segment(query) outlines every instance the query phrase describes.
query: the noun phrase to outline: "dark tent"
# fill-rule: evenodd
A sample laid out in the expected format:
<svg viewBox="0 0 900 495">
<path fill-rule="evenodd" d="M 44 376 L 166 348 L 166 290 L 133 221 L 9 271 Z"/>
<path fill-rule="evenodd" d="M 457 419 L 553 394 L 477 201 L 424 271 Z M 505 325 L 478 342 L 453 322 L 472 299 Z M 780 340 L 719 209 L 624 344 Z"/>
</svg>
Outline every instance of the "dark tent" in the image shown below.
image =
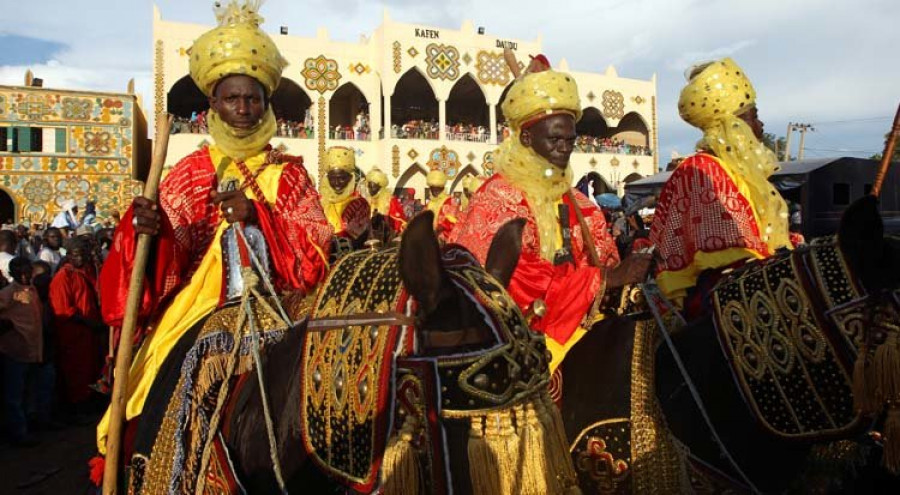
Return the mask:
<svg viewBox="0 0 900 495">
<path fill-rule="evenodd" d="M 844 208 L 870 191 L 876 175 L 879 163 L 874 160 L 843 157 L 814 159 L 781 163 L 781 169 L 769 179 L 787 200 L 800 205 L 802 220 L 802 232 L 807 238 L 811 238 L 835 233 Z M 882 189 L 880 205 L 887 233 L 900 233 L 900 167 L 894 165 L 889 172 Z M 671 176 L 671 172 L 663 172 L 625 185 L 626 202 L 631 202 L 659 194 L 666 180 Z"/>
</svg>

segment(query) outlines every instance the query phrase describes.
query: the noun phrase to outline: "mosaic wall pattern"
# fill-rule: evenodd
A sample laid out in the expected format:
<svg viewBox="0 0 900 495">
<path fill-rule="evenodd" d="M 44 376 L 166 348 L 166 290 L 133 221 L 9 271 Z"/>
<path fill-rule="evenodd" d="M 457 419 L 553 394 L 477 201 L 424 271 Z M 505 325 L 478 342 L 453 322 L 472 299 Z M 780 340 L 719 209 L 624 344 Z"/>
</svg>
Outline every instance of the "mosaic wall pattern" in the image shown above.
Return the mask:
<svg viewBox="0 0 900 495">
<path fill-rule="evenodd" d="M 308 89 L 317 91 L 321 94 L 337 89 L 341 76 L 336 60 L 326 58 L 323 54 L 316 58 L 308 58 L 304 63 L 304 68 L 301 72 L 305 79 L 305 84 Z"/>
<path fill-rule="evenodd" d="M 28 222 L 50 221 L 60 211 L 62 203 L 70 199 L 82 206 L 89 200 L 96 201 L 99 217 L 107 217 L 114 211 L 124 212 L 134 195 L 140 193 L 142 183 L 132 180 L 135 124 L 133 120 L 136 107 L 132 98 L 102 95 L 20 90 L 0 90 L 0 126 L 37 128 L 51 131 L 50 135 L 57 140 L 50 146 L 44 133 L 43 151 L 25 152 L 0 152 L 0 188 L 11 196 L 17 208 L 18 220 Z"/>
<path fill-rule="evenodd" d="M 429 159 L 426 166 L 431 170 L 438 169 L 443 170 L 450 180 L 455 178 L 461 166 L 457 152 L 446 147 L 446 145 L 433 150 L 429 155 Z"/>
<path fill-rule="evenodd" d="M 603 105 L 602 115 L 608 119 L 621 119 L 624 115 L 624 96 L 620 92 L 609 90 L 603 91 L 602 100 L 602 107 Z"/>
<path fill-rule="evenodd" d="M 459 51 L 454 46 L 431 43 L 427 46 L 426 50 L 427 60 L 426 59 L 427 67 L 426 71 L 427 75 L 433 79 L 455 80 L 459 77 L 460 57 Z"/>
<path fill-rule="evenodd" d="M 491 85 L 505 86 L 510 82 L 511 74 L 502 52 L 495 52 L 479 51 L 476 60 L 476 71 L 478 80 L 485 85 Z"/>
</svg>

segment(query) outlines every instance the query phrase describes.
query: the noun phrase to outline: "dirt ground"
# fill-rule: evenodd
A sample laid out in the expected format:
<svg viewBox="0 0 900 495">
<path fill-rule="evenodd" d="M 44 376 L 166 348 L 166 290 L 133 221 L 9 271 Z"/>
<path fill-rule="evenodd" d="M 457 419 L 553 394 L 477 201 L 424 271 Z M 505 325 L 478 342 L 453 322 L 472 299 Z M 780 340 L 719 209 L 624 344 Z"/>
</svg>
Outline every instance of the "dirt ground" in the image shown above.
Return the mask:
<svg viewBox="0 0 900 495">
<path fill-rule="evenodd" d="M 88 477 L 88 460 L 95 455 L 94 436 L 96 422 L 81 426 L 67 426 L 59 430 L 39 432 L 33 435 L 41 443 L 35 447 L 17 448 L 7 444 L 0 445 L 0 495 L 12 494 L 19 495 L 82 495 L 96 493 Z"/>
</svg>

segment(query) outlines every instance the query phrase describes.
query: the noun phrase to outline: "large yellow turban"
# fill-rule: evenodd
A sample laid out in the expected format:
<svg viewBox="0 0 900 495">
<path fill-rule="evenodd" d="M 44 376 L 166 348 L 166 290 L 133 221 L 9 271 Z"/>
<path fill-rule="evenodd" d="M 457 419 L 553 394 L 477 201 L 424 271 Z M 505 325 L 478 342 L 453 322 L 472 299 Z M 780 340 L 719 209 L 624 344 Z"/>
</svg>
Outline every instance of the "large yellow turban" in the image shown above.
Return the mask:
<svg viewBox="0 0 900 495">
<path fill-rule="evenodd" d="M 427 186 L 432 187 L 444 187 L 448 179 L 446 175 L 442 170 L 438 169 L 434 169 L 427 173 L 426 182 Z"/>
<path fill-rule="evenodd" d="M 341 170 L 352 174 L 355 169 L 355 155 L 354 150 L 346 147 L 331 147 L 326 152 L 323 162 L 326 172 L 333 170 Z"/>
<path fill-rule="evenodd" d="M 756 93 L 745 73 L 732 59 L 726 58 L 702 66 L 692 71 L 688 85 L 682 90 L 679 101 L 679 111 L 684 121 L 704 131 L 703 137 L 698 143 L 698 149 L 711 151 L 719 159 L 729 176 L 733 178 L 740 191 L 751 202 L 760 230 L 760 234 L 772 251 L 782 247 L 790 247 L 787 204 L 767 178 L 779 168 L 774 153 L 757 138 L 749 125 L 738 116 L 755 106 Z"/>
<path fill-rule="evenodd" d="M 367 175 L 366 178 L 368 182 L 376 184 L 383 188 L 388 185 L 388 178 L 386 174 L 377 167 L 371 170 Z"/>
<path fill-rule="evenodd" d="M 217 83 L 226 76 L 239 74 L 248 75 L 260 82 L 270 97 L 279 84 L 282 72 L 288 63 L 281 55 L 272 39 L 258 27 L 263 20 L 256 10 L 259 2 L 249 2 L 239 6 L 236 0 L 232 0 L 218 15 L 219 26 L 201 35 L 194 43 L 190 50 L 190 75 L 201 91 L 210 97 Z"/>
<path fill-rule="evenodd" d="M 688 123 L 697 128 L 704 129 L 715 122 L 729 116 L 740 115 L 755 105 L 756 92 L 743 71 L 730 57 L 702 66 L 682 91 L 679 100 L 679 111 L 682 118 Z"/>
<path fill-rule="evenodd" d="M 523 125 L 535 122 L 547 116 L 562 113 L 570 114 L 578 121 L 581 117 L 582 111 L 576 83 L 573 77 L 568 74 L 547 69 L 540 72 L 528 73 L 513 82 L 501 106 L 504 115 L 514 131 L 521 129 Z"/>
</svg>

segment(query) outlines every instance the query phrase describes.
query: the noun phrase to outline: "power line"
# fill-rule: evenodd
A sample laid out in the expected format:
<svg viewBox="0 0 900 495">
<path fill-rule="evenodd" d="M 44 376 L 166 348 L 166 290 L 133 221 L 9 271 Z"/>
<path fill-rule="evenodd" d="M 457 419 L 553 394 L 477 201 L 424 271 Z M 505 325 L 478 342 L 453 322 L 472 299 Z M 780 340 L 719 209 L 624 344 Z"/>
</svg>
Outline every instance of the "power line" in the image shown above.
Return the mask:
<svg viewBox="0 0 900 495">
<path fill-rule="evenodd" d="M 863 122 L 888 121 L 892 117 L 888 116 L 882 117 L 876 117 L 856 119 L 841 120 L 835 121 L 814 122 L 813 125 L 818 125 L 829 124 L 827 125 L 836 124 L 852 123 Z"/>
<path fill-rule="evenodd" d="M 804 149 L 808 151 L 831 152 L 847 153 L 872 154 L 880 153 L 880 151 L 859 150 L 837 149 L 832 149 L 814 148 L 804 147 Z"/>
</svg>

